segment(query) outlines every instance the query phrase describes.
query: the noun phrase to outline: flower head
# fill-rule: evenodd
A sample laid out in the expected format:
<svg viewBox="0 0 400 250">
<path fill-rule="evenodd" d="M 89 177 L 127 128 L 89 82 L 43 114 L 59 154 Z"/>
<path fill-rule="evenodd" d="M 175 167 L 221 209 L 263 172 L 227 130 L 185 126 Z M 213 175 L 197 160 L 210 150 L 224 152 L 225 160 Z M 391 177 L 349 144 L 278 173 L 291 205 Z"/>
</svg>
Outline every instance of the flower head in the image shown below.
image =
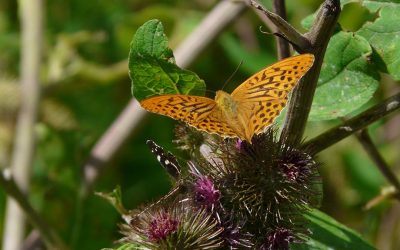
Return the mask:
<svg viewBox="0 0 400 250">
<path fill-rule="evenodd" d="M 220 197 L 220 192 L 216 188 L 213 183 L 212 179 L 206 176 L 203 176 L 198 178 L 194 185 L 195 198 L 195 202 L 200 205 L 206 207 L 210 209 L 214 207 L 219 201 Z"/>
<path fill-rule="evenodd" d="M 169 249 L 170 246 L 175 246 L 180 249 L 216 249 L 220 248 L 223 242 L 221 235 L 223 230 L 215 219 L 205 210 L 192 207 L 189 202 L 182 200 L 166 207 L 157 205 L 151 206 L 138 213 L 132 214 L 126 224 L 121 225 L 122 232 L 125 237 L 120 241 L 126 243 L 130 243 L 139 245 L 145 248 L 156 249 Z"/>
<path fill-rule="evenodd" d="M 276 139 L 276 133 L 274 129 L 269 129 L 265 133 L 254 136 L 251 143 L 230 139 L 219 142 L 212 141 L 208 144 L 212 152 L 208 154 L 211 158 L 206 158 L 199 166 L 204 176 L 211 178 L 221 194 L 220 203 L 224 213 L 231 213 L 236 218 L 245 222 L 243 229 L 253 235 L 254 245 L 259 247 L 265 243 L 261 240 L 274 228 L 286 228 L 292 232 L 294 236 L 303 237 L 305 218 L 301 215 L 311 207 L 318 206 L 319 191 L 317 187 L 319 180 L 317 171 L 319 164 L 304 152 L 286 145 Z M 277 233 L 274 237 L 278 239 L 281 234 Z M 220 164 L 212 164 L 216 162 L 223 162 Z"/>
<path fill-rule="evenodd" d="M 147 232 L 149 240 L 157 242 L 161 240 L 164 240 L 169 236 L 177 231 L 178 224 L 179 222 L 169 214 L 165 211 L 161 211 L 161 213 L 157 215 L 154 216 L 154 217 L 150 222 L 148 226 Z"/>
</svg>

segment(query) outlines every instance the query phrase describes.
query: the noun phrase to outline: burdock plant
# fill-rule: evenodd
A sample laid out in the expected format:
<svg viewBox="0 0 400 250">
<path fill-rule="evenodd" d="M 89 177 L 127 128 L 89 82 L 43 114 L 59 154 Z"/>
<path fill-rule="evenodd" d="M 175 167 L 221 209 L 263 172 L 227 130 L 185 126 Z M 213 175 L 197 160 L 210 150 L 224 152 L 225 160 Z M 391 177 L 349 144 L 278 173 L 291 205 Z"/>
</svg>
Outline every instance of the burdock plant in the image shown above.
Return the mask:
<svg viewBox="0 0 400 250">
<path fill-rule="evenodd" d="M 138 30 L 132 42 L 129 60 L 130 74 L 133 84 L 133 94 L 139 101 L 154 95 L 164 95 L 156 102 L 146 102 L 151 111 L 161 113 L 186 122 L 200 129 L 207 128 L 217 134 L 201 132 L 185 124 L 179 124 L 175 132 L 176 147 L 187 153 L 185 159 L 179 162 L 175 156 L 167 152 L 150 140 L 148 144 L 158 160 L 172 178 L 174 186 L 171 192 L 157 201 L 140 209 L 124 213 L 125 223 L 121 224 L 122 241 L 138 248 L 155 249 L 287 249 L 310 241 L 312 228 L 311 224 L 315 218 L 311 212 L 320 205 L 321 197 L 321 184 L 318 172 L 319 163 L 313 155 L 330 142 L 303 143 L 303 134 L 323 59 L 330 36 L 334 29 L 340 10 L 340 1 L 327 0 L 321 7 L 310 32 L 304 35 L 300 34 L 280 17 L 266 10 L 254 1 L 250 1 L 253 7 L 263 12 L 283 33 L 277 33 L 283 43 L 288 42 L 300 53 L 308 53 L 303 58 L 315 58 L 313 67 L 302 79 L 291 95 L 286 117 L 281 127 L 275 123 L 263 131 L 257 131 L 256 122 L 247 125 L 253 127 L 256 134 L 228 138 L 222 137 L 220 132 L 226 130 L 224 123 L 212 121 L 216 117 L 200 116 L 210 111 L 210 106 L 199 102 L 192 105 L 186 104 L 195 102 L 197 96 L 204 95 L 205 84 L 195 73 L 180 69 L 176 64 L 172 52 L 168 47 L 161 23 L 156 20 L 149 21 Z M 263 97 L 270 95 L 278 103 L 270 104 L 257 103 L 260 107 L 254 115 L 262 122 L 272 120 L 271 116 L 279 114 L 277 107 L 283 107 L 288 96 L 286 90 L 289 85 L 275 83 L 273 90 L 265 87 Z M 287 75 L 270 81 L 292 81 L 292 69 L 276 67 L 273 72 L 284 71 Z M 229 106 L 231 102 L 219 98 L 215 103 Z M 290 55 L 280 45 L 280 57 L 286 57 Z M 264 74 L 253 78 L 262 82 Z M 258 114 L 265 108 L 269 113 Z M 294 70 L 301 66 L 292 65 Z M 235 131 L 231 131 L 227 134 L 231 136 Z M 332 142 L 332 136 L 328 133 L 329 138 Z"/>
<path fill-rule="evenodd" d="M 307 236 L 307 221 L 302 214 L 318 204 L 320 195 L 318 187 L 318 163 L 306 152 L 278 137 L 277 129 L 273 126 L 262 132 L 250 137 L 246 134 L 246 140 L 235 138 L 223 138 L 218 135 L 200 132 L 182 123 L 177 128 L 175 141 L 180 149 L 186 151 L 189 159 L 186 163 L 179 164 L 176 158 L 151 141 L 147 143 L 160 163 L 171 176 L 175 184 L 174 190 L 158 201 L 138 211 L 131 212 L 126 217 L 127 224 L 121 226 L 124 237 L 122 241 L 153 249 L 209 249 L 230 248 L 288 249 L 290 243 L 303 241 Z M 140 62 L 145 60 L 152 64 L 156 57 L 159 61 L 154 67 L 161 66 L 163 71 L 172 73 L 178 70 L 174 64 L 172 54 L 166 45 L 161 24 L 153 19 L 139 29 L 132 43 L 132 48 L 130 56 L 131 74 L 134 92 L 137 98 L 143 98 L 146 90 L 134 82 L 141 80 Z M 177 112 L 190 118 L 196 110 L 206 108 L 199 104 L 188 110 L 185 102 L 181 104 L 183 110 L 158 102 L 154 108 L 175 117 Z M 177 84 L 182 92 L 193 93 L 197 89 L 204 87 L 204 83 L 193 73 L 184 71 L 183 81 L 190 78 L 193 83 L 189 85 Z M 158 49 L 144 47 L 139 44 L 148 39 L 158 40 L 162 46 Z M 268 111 L 273 108 L 274 115 L 280 114 L 276 109 L 283 106 L 282 102 L 265 107 Z M 286 92 L 276 91 L 275 94 L 285 102 Z M 147 31 L 152 28 L 156 29 L 154 35 Z M 289 73 L 288 82 L 293 78 Z M 292 70 L 298 69 L 297 63 Z M 191 102 L 190 96 L 186 101 Z M 217 124 L 210 124 L 218 128 Z"/>
</svg>

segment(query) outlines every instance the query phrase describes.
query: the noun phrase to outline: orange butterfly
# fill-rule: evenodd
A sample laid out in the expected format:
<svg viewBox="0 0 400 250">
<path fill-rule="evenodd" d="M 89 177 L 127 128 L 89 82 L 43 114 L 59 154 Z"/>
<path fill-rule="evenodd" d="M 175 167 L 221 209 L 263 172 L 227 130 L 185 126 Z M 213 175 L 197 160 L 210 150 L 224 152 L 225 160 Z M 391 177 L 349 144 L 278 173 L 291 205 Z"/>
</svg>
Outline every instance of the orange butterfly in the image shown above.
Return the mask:
<svg viewBox="0 0 400 250">
<path fill-rule="evenodd" d="M 168 116 L 174 119 L 182 121 L 200 130 L 210 133 L 215 133 L 224 137 L 238 137 L 251 143 L 252 136 L 263 132 L 267 126 L 271 125 L 286 104 L 288 98 L 288 94 L 311 67 L 314 61 L 314 56 L 311 54 L 303 54 L 282 60 L 260 71 L 249 78 L 239 86 L 230 94 L 221 90 L 216 92 L 215 100 L 206 97 L 175 94 L 157 96 L 148 98 L 140 102 L 141 106 L 148 111 Z"/>
</svg>

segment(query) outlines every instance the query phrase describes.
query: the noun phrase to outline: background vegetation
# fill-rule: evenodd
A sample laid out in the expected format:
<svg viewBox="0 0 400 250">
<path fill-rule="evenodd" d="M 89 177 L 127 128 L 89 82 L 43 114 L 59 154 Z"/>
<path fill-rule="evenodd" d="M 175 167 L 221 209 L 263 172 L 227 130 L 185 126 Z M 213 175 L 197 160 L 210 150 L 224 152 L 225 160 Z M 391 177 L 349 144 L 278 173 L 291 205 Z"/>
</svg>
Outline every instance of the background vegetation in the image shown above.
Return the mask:
<svg viewBox="0 0 400 250">
<path fill-rule="evenodd" d="M 170 47 L 175 48 L 193 29 L 212 8 L 217 1 L 138 1 L 134 0 L 112 1 L 103 0 L 82 1 L 71 0 L 67 1 L 47 1 L 44 5 L 45 27 L 42 44 L 43 54 L 40 70 L 41 97 L 38 121 L 35 127 L 37 144 L 30 177 L 29 200 L 44 218 L 73 249 L 96 249 L 113 246 L 113 241 L 120 238 L 117 227 L 120 217 L 110 205 L 90 191 L 86 199 L 81 199 L 82 177 L 91 149 L 120 113 L 131 98 L 127 61 L 130 41 L 137 28 L 149 19 L 157 18 L 162 21 L 170 42 Z M 321 210 L 358 232 L 379 249 L 395 249 L 400 246 L 399 236 L 400 230 L 400 207 L 398 202 L 386 199 L 369 209 L 365 209 L 366 204 L 381 193 L 382 188 L 389 186 L 354 135 L 319 154 L 324 195 Z M 150 115 L 143 119 L 123 146 L 102 171 L 93 188 L 97 191 L 110 191 L 118 184 L 122 187 L 124 206 L 134 208 L 146 201 L 154 200 L 167 192 L 170 187 L 169 179 L 145 144 L 146 139 L 153 139 L 168 149 L 172 149 L 174 121 L 157 115 Z M 248 76 L 276 60 L 274 36 L 264 33 L 269 30 L 253 12 L 249 10 L 231 24 L 195 61 L 189 68 L 205 80 L 208 89 L 212 91 L 219 90 L 242 60 L 242 65 L 224 89 L 230 91 Z M 0 10 L 0 167 L 10 166 L 17 113 L 21 101 L 20 86 L 20 20 L 17 1 L 12 0 L 2 0 Z M 369 130 L 382 155 L 395 172 L 400 172 L 400 117 L 396 115 L 375 123 Z M 377 13 L 358 3 L 351 3 L 344 6 L 339 22 L 344 31 L 356 31 L 366 23 L 377 19 Z M 380 81 L 371 92 L 373 98 L 366 103 L 358 103 L 360 107 L 351 114 L 342 114 L 351 116 L 399 91 L 398 73 L 400 69 L 388 68 L 392 75 L 380 73 Z M 287 0 L 288 21 L 303 32 L 307 26 L 307 20 L 301 24 L 302 20 L 317 9 L 322 1 L 304 0 Z M 340 119 L 310 122 L 307 128 L 307 138 L 312 137 L 339 123 Z M 4 192 L 0 192 L 1 225 L 4 221 L 6 196 Z M 364 49 L 358 43 L 353 49 Z M 270 1 L 263 1 L 267 7 L 271 5 Z M 356 99 L 349 103 L 355 105 Z"/>
</svg>

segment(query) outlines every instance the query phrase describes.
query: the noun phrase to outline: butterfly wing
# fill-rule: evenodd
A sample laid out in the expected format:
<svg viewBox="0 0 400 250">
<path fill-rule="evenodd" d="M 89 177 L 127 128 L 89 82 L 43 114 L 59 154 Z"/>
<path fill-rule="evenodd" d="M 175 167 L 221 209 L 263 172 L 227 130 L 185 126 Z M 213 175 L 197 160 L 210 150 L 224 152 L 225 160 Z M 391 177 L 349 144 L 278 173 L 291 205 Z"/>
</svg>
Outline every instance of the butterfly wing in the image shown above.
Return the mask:
<svg viewBox="0 0 400 250">
<path fill-rule="evenodd" d="M 243 103 L 239 109 L 238 114 L 240 116 L 247 120 L 249 122 L 245 128 L 245 133 L 246 137 L 249 142 L 254 134 L 258 134 L 264 131 L 266 127 L 270 126 L 279 115 L 282 110 L 285 106 L 287 101 L 287 97 L 280 99 L 275 99 L 266 101 L 262 101 Z"/>
<path fill-rule="evenodd" d="M 176 158 L 173 154 L 170 153 L 165 151 L 161 146 L 157 145 L 154 141 L 150 140 L 147 140 L 146 144 L 148 145 L 151 151 L 156 157 L 159 162 L 162 166 L 168 173 L 172 177 L 176 180 L 178 180 L 181 174 L 181 167 L 178 162 Z"/>
<path fill-rule="evenodd" d="M 184 95 L 163 95 L 159 96 L 151 97 L 140 102 L 141 106 L 145 109 L 151 112 L 168 116 L 174 119 L 182 121 L 198 129 L 211 133 L 216 133 L 225 137 L 233 137 L 237 136 L 233 129 L 228 124 L 223 117 L 221 112 L 217 106 L 214 100 L 205 97 Z"/>
<path fill-rule="evenodd" d="M 289 93 L 312 66 L 314 61 L 314 56 L 311 54 L 304 54 L 302 55 L 294 56 L 280 61 L 264 69 L 250 77 L 233 91 L 231 95 L 240 105 L 238 115 L 249 121 L 246 131 L 246 135 L 251 138 L 252 135 L 257 134 L 261 132 L 274 121 L 286 104 Z"/>
<path fill-rule="evenodd" d="M 256 101 L 260 100 L 262 101 L 282 98 L 292 89 L 311 67 L 314 61 L 314 56 L 311 54 L 303 54 L 296 56 L 290 57 L 280 61 L 260 71 L 249 78 L 235 89 L 231 94 L 236 100 L 245 101 Z"/>
</svg>

